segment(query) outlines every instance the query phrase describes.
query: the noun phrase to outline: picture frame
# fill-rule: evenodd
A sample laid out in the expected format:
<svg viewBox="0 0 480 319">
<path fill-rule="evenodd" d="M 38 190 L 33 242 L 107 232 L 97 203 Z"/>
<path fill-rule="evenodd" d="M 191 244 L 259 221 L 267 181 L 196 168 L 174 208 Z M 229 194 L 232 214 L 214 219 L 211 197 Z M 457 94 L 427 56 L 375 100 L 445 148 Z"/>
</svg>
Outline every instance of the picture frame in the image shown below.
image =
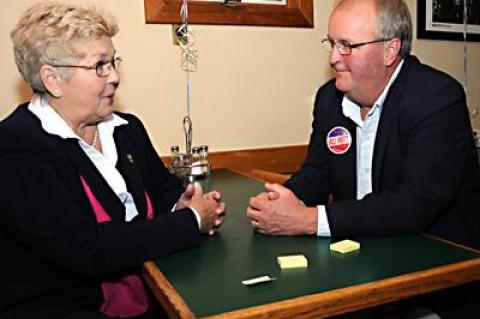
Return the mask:
<svg viewBox="0 0 480 319">
<path fill-rule="evenodd" d="M 462 0 L 458 1 L 450 0 L 417 0 L 417 39 L 428 39 L 464 41 L 464 28 L 463 19 L 464 1 L 467 1 L 467 14 L 468 18 L 466 40 L 480 42 L 480 0 Z"/>
<path fill-rule="evenodd" d="M 188 0 L 189 13 L 188 20 L 189 24 L 211 24 L 234 25 L 275 26 L 282 27 L 290 27 L 313 28 L 313 0 L 250 0 L 246 1 L 232 0 Z M 180 9 L 182 4 L 182 0 L 144 0 L 146 23 L 177 24 L 182 23 L 180 15 Z"/>
</svg>

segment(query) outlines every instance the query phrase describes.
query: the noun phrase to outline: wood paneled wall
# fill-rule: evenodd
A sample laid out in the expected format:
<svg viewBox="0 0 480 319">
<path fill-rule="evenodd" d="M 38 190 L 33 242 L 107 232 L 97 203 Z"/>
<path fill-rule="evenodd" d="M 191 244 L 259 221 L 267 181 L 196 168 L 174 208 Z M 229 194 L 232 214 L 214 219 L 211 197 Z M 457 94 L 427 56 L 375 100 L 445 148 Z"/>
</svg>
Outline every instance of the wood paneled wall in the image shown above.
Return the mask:
<svg viewBox="0 0 480 319">
<path fill-rule="evenodd" d="M 214 152 L 209 153 L 209 159 L 213 169 L 218 169 L 227 168 L 238 172 L 249 173 L 253 170 L 260 171 L 264 171 L 282 174 L 290 174 L 297 171 L 300 167 L 304 160 L 307 152 L 307 145 L 295 145 L 291 146 L 286 146 L 270 148 L 254 149 Z M 168 165 L 171 158 L 167 156 L 162 158 L 164 162 Z"/>
</svg>

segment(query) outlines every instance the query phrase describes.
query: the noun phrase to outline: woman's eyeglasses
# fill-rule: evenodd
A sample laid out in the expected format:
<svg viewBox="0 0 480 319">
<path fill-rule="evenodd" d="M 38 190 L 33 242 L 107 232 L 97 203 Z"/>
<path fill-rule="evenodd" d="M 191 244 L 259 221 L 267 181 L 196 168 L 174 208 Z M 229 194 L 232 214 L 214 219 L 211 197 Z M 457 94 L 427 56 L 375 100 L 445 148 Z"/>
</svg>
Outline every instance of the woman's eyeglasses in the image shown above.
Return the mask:
<svg viewBox="0 0 480 319">
<path fill-rule="evenodd" d="M 100 61 L 96 63 L 97 64 L 91 66 L 79 65 L 50 65 L 53 67 L 60 67 L 81 68 L 91 70 L 95 70 L 98 77 L 108 77 L 113 69 L 116 69 L 118 65 L 123 60 L 119 57 L 117 57 L 109 61 Z"/>
</svg>

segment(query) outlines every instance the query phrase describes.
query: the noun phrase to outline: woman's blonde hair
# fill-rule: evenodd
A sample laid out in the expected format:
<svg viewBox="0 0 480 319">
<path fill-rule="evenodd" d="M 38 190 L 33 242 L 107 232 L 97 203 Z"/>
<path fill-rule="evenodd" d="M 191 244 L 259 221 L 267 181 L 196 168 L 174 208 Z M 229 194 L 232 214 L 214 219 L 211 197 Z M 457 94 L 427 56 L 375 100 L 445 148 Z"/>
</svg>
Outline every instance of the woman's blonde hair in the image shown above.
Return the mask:
<svg viewBox="0 0 480 319">
<path fill-rule="evenodd" d="M 53 2 L 41 2 L 32 6 L 25 11 L 11 33 L 16 64 L 24 80 L 30 85 L 34 92 L 43 95 L 46 91 L 39 74 L 40 67 L 45 64 L 69 64 L 74 63 L 83 57 L 85 53 L 78 49 L 79 41 L 94 37 L 106 36 L 113 37 L 118 31 L 118 25 L 112 16 L 103 14 L 94 8 L 83 8 L 78 6 Z M 66 68 L 58 71 L 68 80 L 71 70 Z"/>
</svg>

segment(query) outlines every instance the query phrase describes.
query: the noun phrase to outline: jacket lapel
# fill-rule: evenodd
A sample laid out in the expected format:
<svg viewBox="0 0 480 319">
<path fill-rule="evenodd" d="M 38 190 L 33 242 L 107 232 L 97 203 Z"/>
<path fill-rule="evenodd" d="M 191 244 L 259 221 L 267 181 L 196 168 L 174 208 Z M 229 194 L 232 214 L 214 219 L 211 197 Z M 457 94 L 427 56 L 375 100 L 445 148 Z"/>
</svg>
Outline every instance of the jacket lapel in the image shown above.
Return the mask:
<svg viewBox="0 0 480 319">
<path fill-rule="evenodd" d="M 342 191 L 341 190 L 344 199 L 352 197 L 352 199 L 356 198 L 356 187 L 357 183 L 356 178 L 356 125 L 353 121 L 343 116 L 341 122 L 340 120 L 340 125 L 346 128 L 350 133 L 352 140 L 350 148 L 345 154 L 339 155 L 331 155 L 334 156 L 340 156 L 339 160 L 334 161 L 335 165 L 335 169 L 337 177 L 334 179 L 338 181 L 338 185 Z"/>
<path fill-rule="evenodd" d="M 139 169 L 133 141 L 129 137 L 127 130 L 127 126 L 120 126 L 115 129 L 114 136 L 117 149 L 118 157 L 117 165 L 116 166 L 125 180 L 128 190 L 132 195 L 139 215 L 135 218 L 146 218 L 147 213 L 147 209 L 145 193 L 145 189 L 140 169 Z"/>
<path fill-rule="evenodd" d="M 342 105 L 341 105 L 343 96 L 344 95 L 337 91 L 336 100 L 337 107 L 333 108 L 334 112 L 331 117 L 333 119 L 332 126 L 327 130 L 330 131 L 334 126 L 339 126 L 347 129 L 351 136 L 352 141 L 349 150 L 345 153 L 340 155 L 336 155 L 332 153 L 329 155 L 335 158 L 332 162 L 334 166 L 334 175 L 332 179 L 340 190 L 339 199 L 356 198 L 356 124 L 350 119 L 343 114 Z"/>
<path fill-rule="evenodd" d="M 112 221 L 120 222 L 125 220 L 125 208 L 117 196 L 91 161 L 78 144 L 78 141 L 74 139 L 67 139 L 65 142 L 66 148 L 66 152 L 73 164 L 86 181 L 94 194 L 110 217 Z"/>
<path fill-rule="evenodd" d="M 372 188 L 374 192 L 377 191 L 380 184 L 381 173 L 387 146 L 392 130 L 397 120 L 400 109 L 400 103 L 403 90 L 407 81 L 406 77 L 407 77 L 412 63 L 419 62 L 415 57 L 407 57 L 397 77 L 391 87 L 388 93 L 383 106 L 376 137 L 374 149 L 373 161 L 372 166 L 373 164 Z"/>
</svg>

